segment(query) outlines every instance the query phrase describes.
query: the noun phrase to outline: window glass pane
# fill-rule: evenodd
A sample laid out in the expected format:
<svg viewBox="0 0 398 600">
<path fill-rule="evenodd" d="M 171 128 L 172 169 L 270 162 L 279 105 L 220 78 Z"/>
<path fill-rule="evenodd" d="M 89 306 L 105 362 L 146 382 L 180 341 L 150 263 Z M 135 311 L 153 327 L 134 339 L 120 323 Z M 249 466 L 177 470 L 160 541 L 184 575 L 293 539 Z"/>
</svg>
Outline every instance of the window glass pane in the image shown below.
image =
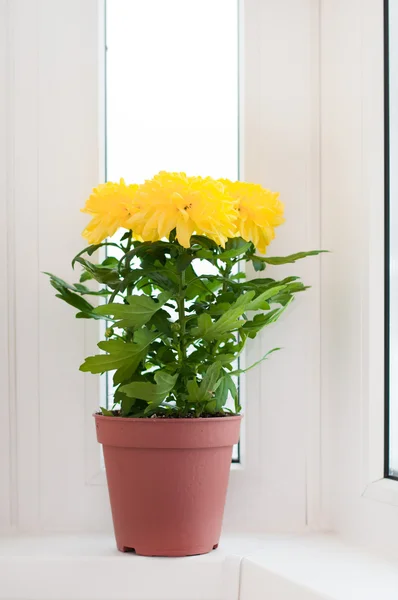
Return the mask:
<svg viewBox="0 0 398 600">
<path fill-rule="evenodd" d="M 239 147 L 238 109 L 238 0 L 107 0 L 106 15 L 107 71 L 106 77 L 107 117 L 106 161 L 108 180 L 115 181 L 122 177 L 129 183 L 140 183 L 161 170 L 185 172 L 189 175 L 197 175 L 238 179 Z M 108 376 L 106 393 L 109 405 L 113 404 L 112 378 Z M 234 450 L 234 459 L 238 460 L 238 449 Z"/>
<path fill-rule="evenodd" d="M 398 477 L 398 171 L 397 167 L 398 163 L 398 1 L 390 0 L 388 4 L 388 79 L 387 92 L 389 101 L 388 112 L 388 143 L 387 161 L 389 153 L 388 185 L 390 230 L 390 258 L 389 262 L 390 274 L 389 306 L 390 320 L 390 368 L 389 437 L 388 475 Z"/>
<path fill-rule="evenodd" d="M 238 178 L 238 13 L 237 0 L 113 0 L 107 0 L 107 149 L 108 179 L 113 180 L 123 177 L 130 182 L 139 182 L 152 176 L 160 170 L 175 171 L 218 177 Z"/>
</svg>

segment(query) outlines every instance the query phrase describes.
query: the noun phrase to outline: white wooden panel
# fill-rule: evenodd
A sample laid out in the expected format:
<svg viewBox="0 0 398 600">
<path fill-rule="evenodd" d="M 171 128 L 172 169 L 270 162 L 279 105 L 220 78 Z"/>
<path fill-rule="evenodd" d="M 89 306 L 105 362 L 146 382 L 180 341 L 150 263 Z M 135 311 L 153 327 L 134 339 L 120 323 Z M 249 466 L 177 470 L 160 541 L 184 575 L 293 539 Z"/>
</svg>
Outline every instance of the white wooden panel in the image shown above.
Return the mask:
<svg viewBox="0 0 398 600">
<path fill-rule="evenodd" d="M 9 200 L 12 194 L 10 176 L 12 165 L 10 158 L 10 128 L 8 123 L 10 106 L 10 56 L 7 47 L 10 41 L 9 22 L 9 2 L 5 0 L 0 0 L 0 254 L 2 258 L 0 297 L 0 378 L 2 385 L 0 408 L 0 529 L 8 529 L 11 525 L 11 465 L 10 406 L 14 391 L 13 365 L 12 358 L 14 354 L 12 297 L 13 287 L 13 256 L 11 223 L 12 219 L 11 204 Z"/>
<path fill-rule="evenodd" d="M 80 234 L 86 220 L 79 212 L 92 188 L 98 182 L 100 175 L 98 96 L 101 92 L 98 81 L 98 61 L 99 11 L 103 7 L 101 2 L 90 0 L 83 4 L 77 0 L 67 2 L 40 0 L 39 15 L 40 114 L 41 128 L 39 171 L 41 186 L 39 213 L 42 234 L 39 243 L 39 269 L 53 272 L 68 280 L 78 280 L 79 270 L 73 275 L 70 265 L 71 258 L 85 245 Z M 96 323 L 85 324 L 73 318 L 73 310 L 56 299 L 46 279 L 40 276 L 40 309 L 39 316 L 41 325 L 40 352 L 41 443 L 40 453 L 42 504 L 42 526 L 46 529 L 94 529 L 110 521 L 106 488 L 86 487 L 85 454 L 87 442 L 97 452 L 99 465 L 99 449 L 96 443 L 91 414 L 85 404 L 86 393 L 90 394 L 90 402 L 93 408 L 99 405 L 97 378 L 84 376 L 78 369 L 85 356 L 85 326 L 96 336 Z M 91 426 L 87 432 L 86 419 Z"/>
<path fill-rule="evenodd" d="M 14 113 L 12 121 L 14 144 L 14 179 L 15 291 L 16 381 L 17 454 L 18 476 L 18 521 L 21 528 L 35 527 L 39 521 L 39 460 L 40 432 L 39 427 L 40 405 L 38 381 L 39 356 L 38 345 L 40 330 L 38 315 L 39 307 L 39 297 L 38 293 L 39 273 L 38 253 L 39 223 L 38 202 L 40 191 L 38 172 L 39 119 L 38 110 L 38 60 L 37 1 L 20 0 L 12 3 L 13 42 L 12 47 L 14 70 L 14 88 L 13 93 Z"/>
<path fill-rule="evenodd" d="M 247 435 L 245 445 L 245 471 L 232 478 L 226 523 L 269 530 L 299 530 L 316 521 L 319 492 L 319 259 L 308 259 L 301 264 L 267 269 L 267 276 L 301 275 L 313 289 L 299 297 L 281 321 L 248 346 L 246 361 L 249 365 L 270 349 L 277 346 L 284 349 L 246 377 L 246 400 L 245 415 Z M 256 181 L 274 190 L 279 190 L 286 209 L 286 224 L 278 229 L 276 239 L 268 251 L 271 256 L 319 247 L 319 51 L 318 27 L 319 23 L 318 2 L 311 0 L 247 0 L 244 4 L 242 118 L 242 179 Z"/>
</svg>

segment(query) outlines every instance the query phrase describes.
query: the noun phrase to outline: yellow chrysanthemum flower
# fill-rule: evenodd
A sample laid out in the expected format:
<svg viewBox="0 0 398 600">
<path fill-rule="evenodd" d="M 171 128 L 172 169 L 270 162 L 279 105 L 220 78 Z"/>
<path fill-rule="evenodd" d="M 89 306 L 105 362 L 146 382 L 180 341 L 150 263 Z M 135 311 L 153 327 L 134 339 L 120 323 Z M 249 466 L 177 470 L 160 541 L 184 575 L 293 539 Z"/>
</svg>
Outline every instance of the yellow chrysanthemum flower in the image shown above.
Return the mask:
<svg viewBox="0 0 398 600">
<path fill-rule="evenodd" d="M 154 241 L 169 236 L 172 230 L 176 228 L 176 236 L 180 244 L 186 248 L 190 247 L 190 238 L 193 233 L 202 234 L 213 240 L 221 246 L 225 246 L 227 239 L 236 235 L 237 207 L 238 202 L 226 194 L 223 184 L 210 178 L 192 177 L 187 177 L 185 173 L 170 173 L 162 171 L 153 178 L 140 185 L 132 201 L 132 215 L 128 220 L 128 226 L 145 241 Z"/>
<path fill-rule="evenodd" d="M 93 189 L 92 193 L 86 202 L 82 212 L 90 214 L 93 218 L 82 233 L 83 237 L 87 239 L 90 244 L 97 244 L 106 238 L 112 236 L 120 227 L 124 227 L 128 228 L 127 221 L 131 214 L 131 208 L 132 200 L 139 185 L 126 185 L 122 178 L 119 183 L 106 182 Z"/>
<path fill-rule="evenodd" d="M 283 214 L 284 210 L 284 205 L 279 200 L 279 194 L 263 188 L 261 185 L 237 181 L 238 182 L 232 182 L 228 180 L 220 180 L 225 186 L 226 191 L 234 198 L 239 201 L 239 217 L 237 225 L 241 237 L 245 240 L 253 243 L 260 253 L 266 253 L 266 248 L 275 236 L 274 228 L 278 226 L 284 222 Z"/>
</svg>

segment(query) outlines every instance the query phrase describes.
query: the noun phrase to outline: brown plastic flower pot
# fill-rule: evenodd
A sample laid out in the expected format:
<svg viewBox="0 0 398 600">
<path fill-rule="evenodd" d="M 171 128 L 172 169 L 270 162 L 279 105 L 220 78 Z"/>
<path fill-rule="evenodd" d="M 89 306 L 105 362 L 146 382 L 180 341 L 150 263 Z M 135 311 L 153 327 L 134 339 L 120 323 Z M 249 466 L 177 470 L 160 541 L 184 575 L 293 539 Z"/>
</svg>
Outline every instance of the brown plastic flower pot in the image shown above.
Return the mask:
<svg viewBox="0 0 398 600">
<path fill-rule="evenodd" d="M 110 417 L 95 414 L 97 438 L 103 446 L 107 478 L 117 547 L 121 552 L 134 551 L 138 554 L 148 556 L 183 556 L 207 553 L 217 547 L 220 537 L 233 445 L 238 442 L 241 416 L 187 419 L 155 418 L 142 419 Z"/>
</svg>

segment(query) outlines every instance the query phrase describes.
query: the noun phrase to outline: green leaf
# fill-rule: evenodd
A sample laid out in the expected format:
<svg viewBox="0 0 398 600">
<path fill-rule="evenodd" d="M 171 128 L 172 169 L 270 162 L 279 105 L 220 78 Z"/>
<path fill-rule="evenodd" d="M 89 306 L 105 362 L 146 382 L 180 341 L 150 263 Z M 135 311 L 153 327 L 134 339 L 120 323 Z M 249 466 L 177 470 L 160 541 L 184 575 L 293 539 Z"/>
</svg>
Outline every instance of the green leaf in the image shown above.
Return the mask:
<svg viewBox="0 0 398 600">
<path fill-rule="evenodd" d="M 180 273 L 186 270 L 186 269 L 191 263 L 194 258 L 194 256 L 187 253 L 183 253 L 178 256 L 176 260 L 176 269 L 178 273 Z"/>
<path fill-rule="evenodd" d="M 189 401 L 195 403 L 203 402 L 203 401 L 207 399 L 207 397 L 203 397 L 202 395 L 198 384 L 196 378 L 195 379 L 189 380 L 186 385 L 188 394 Z M 210 399 L 209 395 L 208 399 Z"/>
<path fill-rule="evenodd" d="M 205 360 L 209 358 L 210 355 L 208 351 L 202 346 L 196 350 L 194 351 L 188 356 L 187 361 L 188 362 L 194 365 L 195 365 L 195 372 L 196 370 L 196 365 L 199 364 L 204 363 Z"/>
<path fill-rule="evenodd" d="M 49 273 L 43 273 L 49 276 L 51 285 L 59 292 L 55 297 L 62 299 L 63 301 L 77 309 L 84 314 L 85 318 L 100 318 L 94 314 L 94 306 L 85 300 L 79 293 L 75 293 L 76 288 L 63 280 Z"/>
<path fill-rule="evenodd" d="M 265 270 L 266 266 L 266 265 L 261 259 L 261 257 L 252 257 L 250 258 L 254 269 L 257 272 Z"/>
<path fill-rule="evenodd" d="M 168 312 L 164 309 L 160 309 L 155 313 L 147 323 L 148 326 L 154 326 L 159 332 L 171 337 L 172 335 L 170 316 Z"/>
<path fill-rule="evenodd" d="M 109 285 L 114 285 L 120 282 L 120 278 L 119 273 L 114 269 L 104 266 L 100 265 L 96 265 L 78 256 L 74 261 L 79 263 L 83 266 L 85 270 L 89 272 L 95 280 L 101 283 Z"/>
<path fill-rule="evenodd" d="M 220 353 L 221 354 L 217 354 L 216 358 L 223 366 L 227 366 L 236 359 L 237 355 L 232 354 Z"/>
<path fill-rule="evenodd" d="M 253 291 L 249 291 L 244 294 L 240 295 L 233 305 L 232 304 L 232 308 L 246 308 L 250 303 L 254 297 L 255 296 L 255 292 Z"/>
<path fill-rule="evenodd" d="M 287 287 L 286 285 L 277 285 L 272 287 L 265 291 L 255 298 L 247 305 L 246 310 L 269 310 L 270 306 L 266 301 L 276 295 Z"/>
<path fill-rule="evenodd" d="M 234 380 L 230 375 L 226 375 L 229 391 L 231 394 L 232 398 L 234 402 L 235 413 L 239 413 L 241 409 L 241 407 L 239 403 L 239 393 Z"/>
<path fill-rule="evenodd" d="M 127 253 L 120 262 L 120 270 L 123 264 L 128 268 L 132 259 L 137 256 L 145 263 L 143 266 L 153 265 L 157 259 L 164 265 L 165 259 L 165 253 L 171 253 L 175 247 L 171 242 L 158 241 L 156 242 L 135 242 L 135 247 Z"/>
<path fill-rule="evenodd" d="M 234 237 L 228 239 L 225 246 L 225 250 L 229 251 L 229 250 L 233 249 L 237 249 L 241 247 L 246 245 L 248 243 L 241 237 Z M 249 242 L 253 249 L 254 250 L 255 249 L 254 245 L 250 242 Z"/>
<path fill-rule="evenodd" d="M 306 286 L 301 282 L 295 282 L 286 286 L 286 288 L 276 295 L 272 297 L 272 303 L 279 303 L 284 306 L 286 304 L 291 301 L 292 295 L 306 290 L 310 288 L 310 286 Z"/>
<path fill-rule="evenodd" d="M 204 376 L 201 381 L 200 386 L 201 391 L 205 391 L 211 393 L 214 391 L 215 386 L 220 374 L 221 368 L 221 363 L 217 360 L 208 368 Z"/>
<path fill-rule="evenodd" d="M 87 357 L 84 363 L 80 366 L 80 370 L 84 372 L 90 372 L 94 374 L 102 373 L 107 371 L 116 370 L 114 377 L 114 383 L 117 384 L 123 381 L 134 373 L 138 366 L 145 356 L 149 344 L 159 335 L 155 332 L 151 332 L 146 329 L 141 329 L 135 333 L 134 342 L 126 342 L 122 339 L 103 341 L 98 343 L 98 347 L 108 353 Z"/>
<path fill-rule="evenodd" d="M 204 248 L 211 250 L 218 250 L 219 246 L 214 241 L 209 238 L 205 236 L 198 235 L 194 235 L 192 236 L 191 237 L 191 246 L 195 244 L 197 244 Z"/>
<path fill-rule="evenodd" d="M 128 396 L 144 400 L 152 406 L 159 406 L 168 395 L 174 387 L 178 377 L 178 374 L 174 375 L 173 376 L 164 371 L 159 370 L 155 372 L 154 377 L 155 383 L 143 382 L 134 382 L 121 386 L 120 390 Z"/>
<path fill-rule="evenodd" d="M 251 248 L 252 244 L 251 242 L 246 242 L 248 243 L 244 243 L 238 247 L 233 249 L 227 250 L 221 253 L 217 258 L 225 262 L 231 259 L 235 258 L 244 254 Z"/>
<path fill-rule="evenodd" d="M 297 262 L 295 261 L 311 256 L 315 256 L 329 251 L 325 250 L 313 250 L 315 251 L 300 252 L 289 255 L 285 257 L 262 257 L 255 255 L 248 258 L 253 261 L 254 261 L 255 260 L 265 264 L 276 265 L 282 265 Z M 262 270 L 256 268 L 253 263 L 255 270 Z"/>
<path fill-rule="evenodd" d="M 100 409 L 102 413 L 103 416 L 107 416 L 112 417 L 114 416 L 112 411 L 109 410 L 103 407 L 100 407 Z"/>
<path fill-rule="evenodd" d="M 194 258 L 202 259 L 203 260 L 207 260 L 214 264 L 215 254 L 210 250 L 206 249 L 196 250 Z"/>
<path fill-rule="evenodd" d="M 195 403 L 206 403 L 210 401 L 215 391 L 217 382 L 219 379 L 221 368 L 221 363 L 218 360 L 209 367 L 199 384 L 195 378 L 187 382 L 188 401 Z"/>
<path fill-rule="evenodd" d="M 73 285 L 67 283 L 67 282 L 60 278 L 48 272 L 43 272 L 43 274 L 48 275 L 50 278 L 50 282 L 53 287 L 58 291 L 62 293 L 64 289 L 76 291 Z"/>
<path fill-rule="evenodd" d="M 224 303 L 220 302 L 222 303 L 211 304 L 208 310 L 209 314 L 213 315 L 214 316 L 218 316 L 223 314 L 231 307 L 231 303 Z"/>
<path fill-rule="evenodd" d="M 93 278 L 92 274 L 87 271 L 83 271 L 80 276 L 79 281 L 82 283 L 89 280 L 92 280 Z"/>
<path fill-rule="evenodd" d="M 169 363 L 174 363 L 174 365 L 177 361 L 177 355 L 176 351 L 169 347 L 163 344 L 156 350 L 156 358 L 160 361 L 158 362 L 163 363 L 167 365 Z"/>
<path fill-rule="evenodd" d="M 230 275 L 231 279 L 235 280 L 244 279 L 245 281 L 246 277 L 246 274 L 243 272 L 240 271 L 236 273 L 233 273 Z"/>
<path fill-rule="evenodd" d="M 237 391 L 236 386 L 230 374 L 224 374 L 222 378 L 219 386 L 216 391 L 215 397 L 215 401 L 214 412 L 220 412 L 227 402 L 229 393 L 231 393 L 233 399 L 236 404 L 238 394 Z"/>
<path fill-rule="evenodd" d="M 101 267 L 102 266 L 113 269 L 114 268 L 118 267 L 119 262 L 117 258 L 113 256 L 109 256 L 104 259 L 105 260 L 101 263 Z"/>
<path fill-rule="evenodd" d="M 254 338 L 261 329 L 266 326 L 277 321 L 292 301 L 293 301 L 294 297 L 292 295 L 283 307 L 269 311 L 268 313 L 255 315 L 255 317 L 251 320 L 246 321 L 241 330 L 242 332 L 247 334 L 250 338 Z"/>
<path fill-rule="evenodd" d="M 269 278 L 257 278 L 246 281 L 240 284 L 241 289 L 254 289 L 255 291 L 260 293 L 277 285 L 286 285 L 299 279 L 299 277 L 295 276 L 291 276 L 279 281 Z"/>
<path fill-rule="evenodd" d="M 217 300 L 218 303 L 226 303 L 230 304 L 234 302 L 236 297 L 236 294 L 233 292 L 225 292 L 218 295 Z"/>
<path fill-rule="evenodd" d="M 112 246 L 116 247 L 120 249 L 120 247 L 118 244 L 111 242 L 104 242 L 102 243 L 88 246 L 81 251 L 73 258 L 72 263 L 72 268 L 73 268 L 78 258 L 82 256 L 84 254 L 88 254 L 88 256 L 90 256 L 100 248 L 104 246 Z"/>
<path fill-rule="evenodd" d="M 126 417 L 127 416 L 131 413 L 133 407 L 137 399 L 129 397 L 124 394 L 123 394 L 120 401 L 120 407 L 122 415 Z"/>
<path fill-rule="evenodd" d="M 263 361 L 267 359 L 271 354 L 277 351 L 281 350 L 281 348 L 274 348 L 268 352 L 259 360 L 254 363 L 248 367 L 244 369 L 238 369 L 230 373 L 230 375 L 235 376 L 241 375 L 241 374 L 245 373 L 258 365 Z"/>
<path fill-rule="evenodd" d="M 211 317 L 206 313 L 198 317 L 198 328 L 193 332 L 206 340 L 219 339 L 229 332 L 235 331 L 244 325 L 245 321 L 240 318 L 247 309 L 255 294 L 254 290 L 241 295 L 235 303 L 216 321 L 212 322 L 211 327 L 209 319 Z"/>
<path fill-rule="evenodd" d="M 204 337 L 207 333 L 212 327 L 213 326 L 213 322 L 209 314 L 207 313 L 203 313 L 199 315 L 198 320 L 198 327 L 197 331 L 193 332 L 195 333 L 200 337 Z"/>
<path fill-rule="evenodd" d="M 185 271 L 185 279 L 186 285 L 185 298 L 188 300 L 192 300 L 197 297 L 201 299 L 205 298 L 208 294 L 213 295 L 213 291 L 202 280 L 196 273 L 190 264 Z"/>
<path fill-rule="evenodd" d="M 120 242 L 124 241 L 130 238 L 132 234 L 132 232 L 131 230 L 127 230 L 122 236 L 120 239 Z"/>
<path fill-rule="evenodd" d="M 137 282 L 144 277 L 150 272 L 146 269 L 138 268 L 136 269 L 131 269 L 125 277 L 121 280 L 119 282 L 114 288 L 113 292 L 110 297 L 109 302 L 110 304 L 115 299 L 118 294 L 124 292 L 128 286 L 136 286 Z"/>
<path fill-rule="evenodd" d="M 134 295 L 126 297 L 128 304 L 116 303 L 112 303 L 99 306 L 94 309 L 95 314 L 113 317 L 116 321 L 116 326 L 121 328 L 136 327 L 140 327 L 149 321 L 153 316 L 171 297 L 169 293 L 164 292 L 158 296 L 157 301 L 145 295 Z"/>
<path fill-rule="evenodd" d="M 215 397 L 214 401 L 210 403 L 206 408 L 211 412 L 218 413 L 226 403 L 228 399 L 228 392 L 229 390 L 227 380 L 225 375 L 220 381 L 220 384 L 217 389 L 215 393 Z"/>
<path fill-rule="evenodd" d="M 150 271 L 147 275 L 148 279 L 153 283 L 159 288 L 163 290 L 171 291 L 173 293 L 177 292 L 178 286 L 178 276 L 169 269 L 161 269 L 158 271 Z"/>
<path fill-rule="evenodd" d="M 62 294 L 67 290 L 83 295 L 104 296 L 109 294 L 110 292 L 104 289 L 98 290 L 92 290 L 86 286 L 82 285 L 82 283 L 70 284 L 66 282 L 60 278 L 48 272 L 43 272 L 50 277 L 50 282 L 53 287 Z"/>
</svg>

